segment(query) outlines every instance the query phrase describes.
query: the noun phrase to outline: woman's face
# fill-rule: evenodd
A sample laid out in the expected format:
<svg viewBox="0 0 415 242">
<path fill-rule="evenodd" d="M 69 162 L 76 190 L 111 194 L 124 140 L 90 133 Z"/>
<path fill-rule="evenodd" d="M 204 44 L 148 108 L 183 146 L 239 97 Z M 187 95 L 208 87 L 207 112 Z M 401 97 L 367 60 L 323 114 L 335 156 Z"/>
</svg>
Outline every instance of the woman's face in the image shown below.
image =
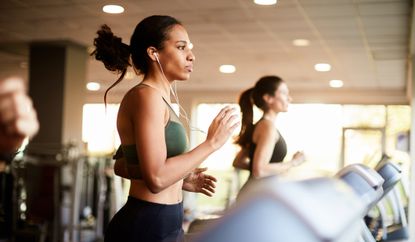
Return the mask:
<svg viewBox="0 0 415 242">
<path fill-rule="evenodd" d="M 193 64 L 195 57 L 191 51 L 192 45 L 189 39 L 187 32 L 182 25 L 176 25 L 170 30 L 168 38 L 164 43 L 164 47 L 158 51 L 160 63 L 163 69 L 164 73 L 166 77 L 169 81 L 178 80 L 186 80 L 190 78 L 190 74 L 193 70 Z"/>
<path fill-rule="evenodd" d="M 288 111 L 288 107 L 292 100 L 291 96 L 290 96 L 288 87 L 286 83 L 282 82 L 277 89 L 274 94 L 274 96 L 272 99 L 271 106 L 270 108 L 276 112 L 286 112 Z"/>
</svg>

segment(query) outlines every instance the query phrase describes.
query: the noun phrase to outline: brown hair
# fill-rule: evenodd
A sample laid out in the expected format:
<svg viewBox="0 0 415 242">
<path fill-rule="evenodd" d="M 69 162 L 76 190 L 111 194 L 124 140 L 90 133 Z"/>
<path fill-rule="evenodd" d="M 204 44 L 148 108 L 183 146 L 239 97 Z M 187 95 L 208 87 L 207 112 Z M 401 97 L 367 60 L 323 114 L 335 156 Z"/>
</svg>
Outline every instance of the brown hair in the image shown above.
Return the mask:
<svg viewBox="0 0 415 242">
<path fill-rule="evenodd" d="M 139 22 L 136 27 L 130 41 L 130 45 L 123 43 L 121 38 L 114 35 L 111 30 L 107 25 L 102 25 L 100 29 L 97 31 L 98 37 L 94 39 L 94 43 L 95 49 L 91 55 L 95 56 L 96 60 L 102 61 L 108 70 L 121 74 L 119 78 L 105 91 L 104 98 L 105 105 L 106 101 L 107 93 L 123 79 L 129 66 L 131 66 L 130 60 L 130 56 L 135 69 L 141 74 L 147 74 L 149 66 L 149 58 L 147 54 L 147 47 L 153 47 L 157 49 L 162 49 L 164 41 L 168 39 L 169 30 L 176 25 L 181 25 L 181 23 L 173 17 L 160 15 L 154 15 L 146 18 Z"/>
<path fill-rule="evenodd" d="M 263 96 L 267 94 L 273 96 L 280 85 L 283 81 L 280 77 L 276 76 L 264 76 L 257 81 L 254 87 L 248 89 L 243 92 L 240 96 L 239 100 L 239 104 L 242 115 L 241 130 L 235 142 L 237 144 L 243 148 L 248 148 L 252 141 L 252 137 L 254 129 L 253 118 L 253 104 L 259 108 L 264 111 L 266 111 L 265 100 L 264 102 Z"/>
</svg>

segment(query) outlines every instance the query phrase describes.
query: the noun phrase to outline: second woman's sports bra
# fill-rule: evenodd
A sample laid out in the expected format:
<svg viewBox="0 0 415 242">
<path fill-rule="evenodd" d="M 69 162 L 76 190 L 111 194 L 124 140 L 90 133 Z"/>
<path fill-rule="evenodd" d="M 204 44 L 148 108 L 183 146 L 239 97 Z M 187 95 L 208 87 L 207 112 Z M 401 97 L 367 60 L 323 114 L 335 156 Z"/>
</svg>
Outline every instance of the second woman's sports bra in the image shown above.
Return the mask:
<svg viewBox="0 0 415 242">
<path fill-rule="evenodd" d="M 282 162 L 284 159 L 287 153 L 287 148 L 285 140 L 279 131 L 277 130 L 279 137 L 278 141 L 275 144 L 273 152 L 270 160 L 269 163 L 273 163 Z M 256 147 L 256 144 L 252 142 L 249 149 L 249 157 L 250 159 L 249 166 L 251 174 L 252 174 L 253 160 Z"/>
</svg>

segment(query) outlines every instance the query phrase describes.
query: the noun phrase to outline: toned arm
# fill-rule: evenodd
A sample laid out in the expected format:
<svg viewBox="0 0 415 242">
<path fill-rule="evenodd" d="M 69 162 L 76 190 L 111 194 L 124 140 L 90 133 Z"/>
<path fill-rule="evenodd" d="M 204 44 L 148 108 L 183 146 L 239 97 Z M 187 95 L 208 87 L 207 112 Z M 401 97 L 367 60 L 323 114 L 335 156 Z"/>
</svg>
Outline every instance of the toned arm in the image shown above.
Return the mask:
<svg viewBox="0 0 415 242">
<path fill-rule="evenodd" d="M 130 106 L 130 118 L 132 126 L 134 130 L 133 137 L 121 141 L 126 144 L 135 142 L 138 156 L 140 163 L 140 169 L 144 182 L 151 192 L 157 193 L 176 183 L 185 177 L 198 166 L 212 153 L 224 144 L 237 126 L 236 117 L 229 108 L 221 111 L 213 121 L 209 129 L 206 141 L 187 153 L 173 157 L 167 158 L 164 129 L 165 123 L 165 119 L 164 114 L 166 110 L 166 106 L 161 97 L 155 90 L 148 88 L 137 88 L 127 101 Z M 121 124 L 118 122 L 119 130 Z M 123 136 L 120 131 L 121 139 Z"/>
<path fill-rule="evenodd" d="M 286 171 L 293 166 L 292 162 L 269 163 L 276 143 L 280 137 L 272 122 L 265 120 L 257 125 L 257 130 L 255 130 L 256 136 L 256 147 L 254 155 L 253 162 L 252 175 L 257 178 L 266 176 L 279 174 Z"/>
</svg>

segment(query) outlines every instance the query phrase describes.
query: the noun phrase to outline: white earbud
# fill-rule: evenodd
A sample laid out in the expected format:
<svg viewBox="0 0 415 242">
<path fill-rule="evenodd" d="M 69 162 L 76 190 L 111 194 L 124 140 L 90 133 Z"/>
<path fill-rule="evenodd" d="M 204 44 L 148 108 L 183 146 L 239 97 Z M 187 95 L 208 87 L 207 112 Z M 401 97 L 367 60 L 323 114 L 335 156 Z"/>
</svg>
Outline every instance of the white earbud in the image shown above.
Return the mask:
<svg viewBox="0 0 415 242">
<path fill-rule="evenodd" d="M 183 117 L 186 121 L 190 129 L 191 130 L 195 131 L 199 131 L 206 134 L 206 132 L 198 128 L 194 128 L 194 127 L 190 125 L 190 121 L 186 112 L 182 106 L 181 107 L 180 102 L 177 93 L 176 87 L 176 83 L 174 81 L 175 89 L 174 91 L 171 84 L 170 85 L 170 90 L 179 108 L 183 113 L 179 112 L 179 115 Z M 164 77 L 166 81 L 168 81 L 166 77 L 165 76 L 164 72 L 158 57 L 158 53 L 157 52 L 153 52 L 153 54 L 158 64 L 163 77 Z"/>
</svg>

